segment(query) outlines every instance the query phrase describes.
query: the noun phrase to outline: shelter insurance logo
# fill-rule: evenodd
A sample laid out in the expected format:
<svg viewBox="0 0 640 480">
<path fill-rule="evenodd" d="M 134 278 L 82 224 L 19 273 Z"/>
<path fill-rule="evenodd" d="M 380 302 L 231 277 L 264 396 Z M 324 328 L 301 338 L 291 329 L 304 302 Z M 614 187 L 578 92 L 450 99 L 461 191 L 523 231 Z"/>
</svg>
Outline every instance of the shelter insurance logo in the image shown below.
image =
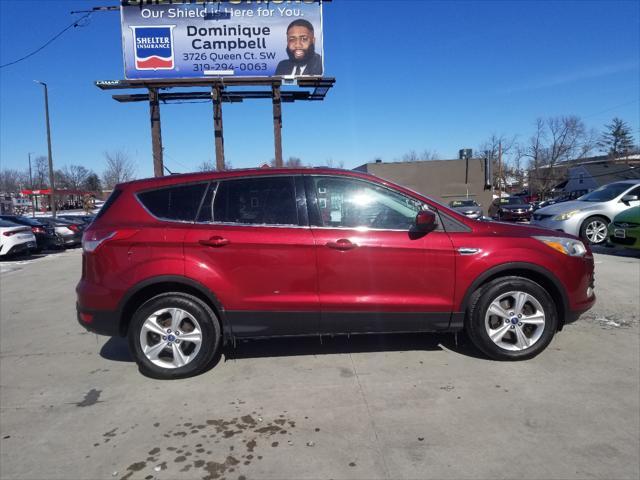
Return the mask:
<svg viewBox="0 0 640 480">
<path fill-rule="evenodd" d="M 135 57 L 136 70 L 170 70 L 174 68 L 173 30 L 175 26 L 132 26 Z"/>
</svg>

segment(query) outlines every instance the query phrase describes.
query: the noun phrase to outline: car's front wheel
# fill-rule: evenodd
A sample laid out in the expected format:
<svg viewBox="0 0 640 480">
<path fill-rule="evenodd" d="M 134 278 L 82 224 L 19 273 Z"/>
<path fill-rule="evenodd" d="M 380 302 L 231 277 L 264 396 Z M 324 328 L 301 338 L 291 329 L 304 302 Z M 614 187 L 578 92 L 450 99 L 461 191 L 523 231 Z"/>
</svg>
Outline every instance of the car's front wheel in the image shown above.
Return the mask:
<svg viewBox="0 0 640 480">
<path fill-rule="evenodd" d="M 580 236 L 588 240 L 592 245 L 599 245 L 606 242 L 607 236 L 608 221 L 606 218 L 599 216 L 593 216 L 586 219 L 582 224 L 580 231 Z"/>
<path fill-rule="evenodd" d="M 220 342 L 220 327 L 216 315 L 207 304 L 194 296 L 183 293 L 175 292 L 157 295 L 146 302 L 134 313 L 129 330 L 129 347 L 142 373 L 153 378 L 172 379 L 188 377 L 202 372 L 208 365 L 216 351 Z"/>
<path fill-rule="evenodd" d="M 474 294 L 468 314 L 466 327 L 470 338 L 481 351 L 491 358 L 497 360 L 522 360 L 534 357 L 547 347 L 557 330 L 558 320 L 555 304 L 548 292 L 540 285 L 526 278 L 512 276 L 496 279 L 480 289 Z"/>
</svg>

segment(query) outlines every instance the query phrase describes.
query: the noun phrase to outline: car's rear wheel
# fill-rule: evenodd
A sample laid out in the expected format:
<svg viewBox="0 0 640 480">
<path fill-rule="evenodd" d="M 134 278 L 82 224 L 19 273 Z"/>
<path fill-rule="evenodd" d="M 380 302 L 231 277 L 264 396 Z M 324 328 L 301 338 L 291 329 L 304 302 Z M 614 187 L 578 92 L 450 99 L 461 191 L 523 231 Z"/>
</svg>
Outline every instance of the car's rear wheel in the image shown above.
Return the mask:
<svg viewBox="0 0 640 480">
<path fill-rule="evenodd" d="M 183 293 L 176 292 L 159 295 L 144 303 L 134 314 L 129 330 L 129 347 L 142 373 L 153 378 L 172 379 L 188 377 L 202 372 L 208 365 L 216 351 L 220 342 L 220 326 L 215 314 L 207 304 L 194 296 Z"/>
<path fill-rule="evenodd" d="M 582 224 L 580 231 L 580 236 L 588 240 L 592 245 L 599 245 L 606 242 L 607 236 L 608 221 L 606 218 L 599 216 L 593 216 L 586 219 Z"/>
<path fill-rule="evenodd" d="M 534 357 L 547 347 L 557 330 L 558 320 L 555 304 L 548 292 L 540 285 L 526 278 L 512 276 L 496 279 L 480 289 L 474 294 L 468 314 L 466 327 L 470 338 L 481 351 L 491 358 L 497 360 L 522 360 Z"/>
</svg>

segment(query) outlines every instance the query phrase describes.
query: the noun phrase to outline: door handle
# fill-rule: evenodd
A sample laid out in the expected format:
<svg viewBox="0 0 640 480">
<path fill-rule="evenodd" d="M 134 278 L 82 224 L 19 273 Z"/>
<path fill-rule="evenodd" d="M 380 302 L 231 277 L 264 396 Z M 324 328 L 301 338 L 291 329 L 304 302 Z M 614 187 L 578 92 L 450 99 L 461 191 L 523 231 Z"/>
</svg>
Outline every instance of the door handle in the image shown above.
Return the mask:
<svg viewBox="0 0 640 480">
<path fill-rule="evenodd" d="M 198 240 L 201 245 L 212 247 L 222 247 L 227 245 L 231 242 L 227 239 L 219 236 L 216 236 L 212 237 L 207 240 Z"/>
<path fill-rule="evenodd" d="M 334 242 L 330 241 L 326 243 L 326 246 L 330 248 L 342 251 L 351 250 L 356 248 L 359 246 L 355 243 L 354 243 L 347 239 L 340 239 Z"/>
</svg>

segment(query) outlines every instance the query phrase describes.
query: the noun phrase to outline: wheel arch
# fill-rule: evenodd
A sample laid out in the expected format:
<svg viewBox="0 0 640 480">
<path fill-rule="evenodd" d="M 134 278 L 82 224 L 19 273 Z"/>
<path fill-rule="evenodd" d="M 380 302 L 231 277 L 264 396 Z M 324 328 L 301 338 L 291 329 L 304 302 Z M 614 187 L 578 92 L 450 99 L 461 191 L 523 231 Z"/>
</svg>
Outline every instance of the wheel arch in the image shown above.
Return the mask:
<svg viewBox="0 0 640 480">
<path fill-rule="evenodd" d="M 512 262 L 495 266 L 484 272 L 475 279 L 468 288 L 463 298 L 460 311 L 467 313 L 470 306 L 473 294 L 484 285 L 498 278 L 510 276 L 517 276 L 529 279 L 537 283 L 549 293 L 553 300 L 556 306 L 558 315 L 558 330 L 561 330 L 564 325 L 566 317 L 569 311 L 569 303 L 567 294 L 562 284 L 552 272 L 538 265 L 522 262 Z"/>
<path fill-rule="evenodd" d="M 226 319 L 223 305 L 212 291 L 200 283 L 187 277 L 175 275 L 167 275 L 147 279 L 137 284 L 129 290 L 122 300 L 118 308 L 119 328 L 121 336 L 126 336 L 131 319 L 135 311 L 146 301 L 155 296 L 163 293 L 176 292 L 191 294 L 207 304 L 214 312 L 219 320 L 224 341 L 232 335 L 230 326 Z"/>
</svg>

